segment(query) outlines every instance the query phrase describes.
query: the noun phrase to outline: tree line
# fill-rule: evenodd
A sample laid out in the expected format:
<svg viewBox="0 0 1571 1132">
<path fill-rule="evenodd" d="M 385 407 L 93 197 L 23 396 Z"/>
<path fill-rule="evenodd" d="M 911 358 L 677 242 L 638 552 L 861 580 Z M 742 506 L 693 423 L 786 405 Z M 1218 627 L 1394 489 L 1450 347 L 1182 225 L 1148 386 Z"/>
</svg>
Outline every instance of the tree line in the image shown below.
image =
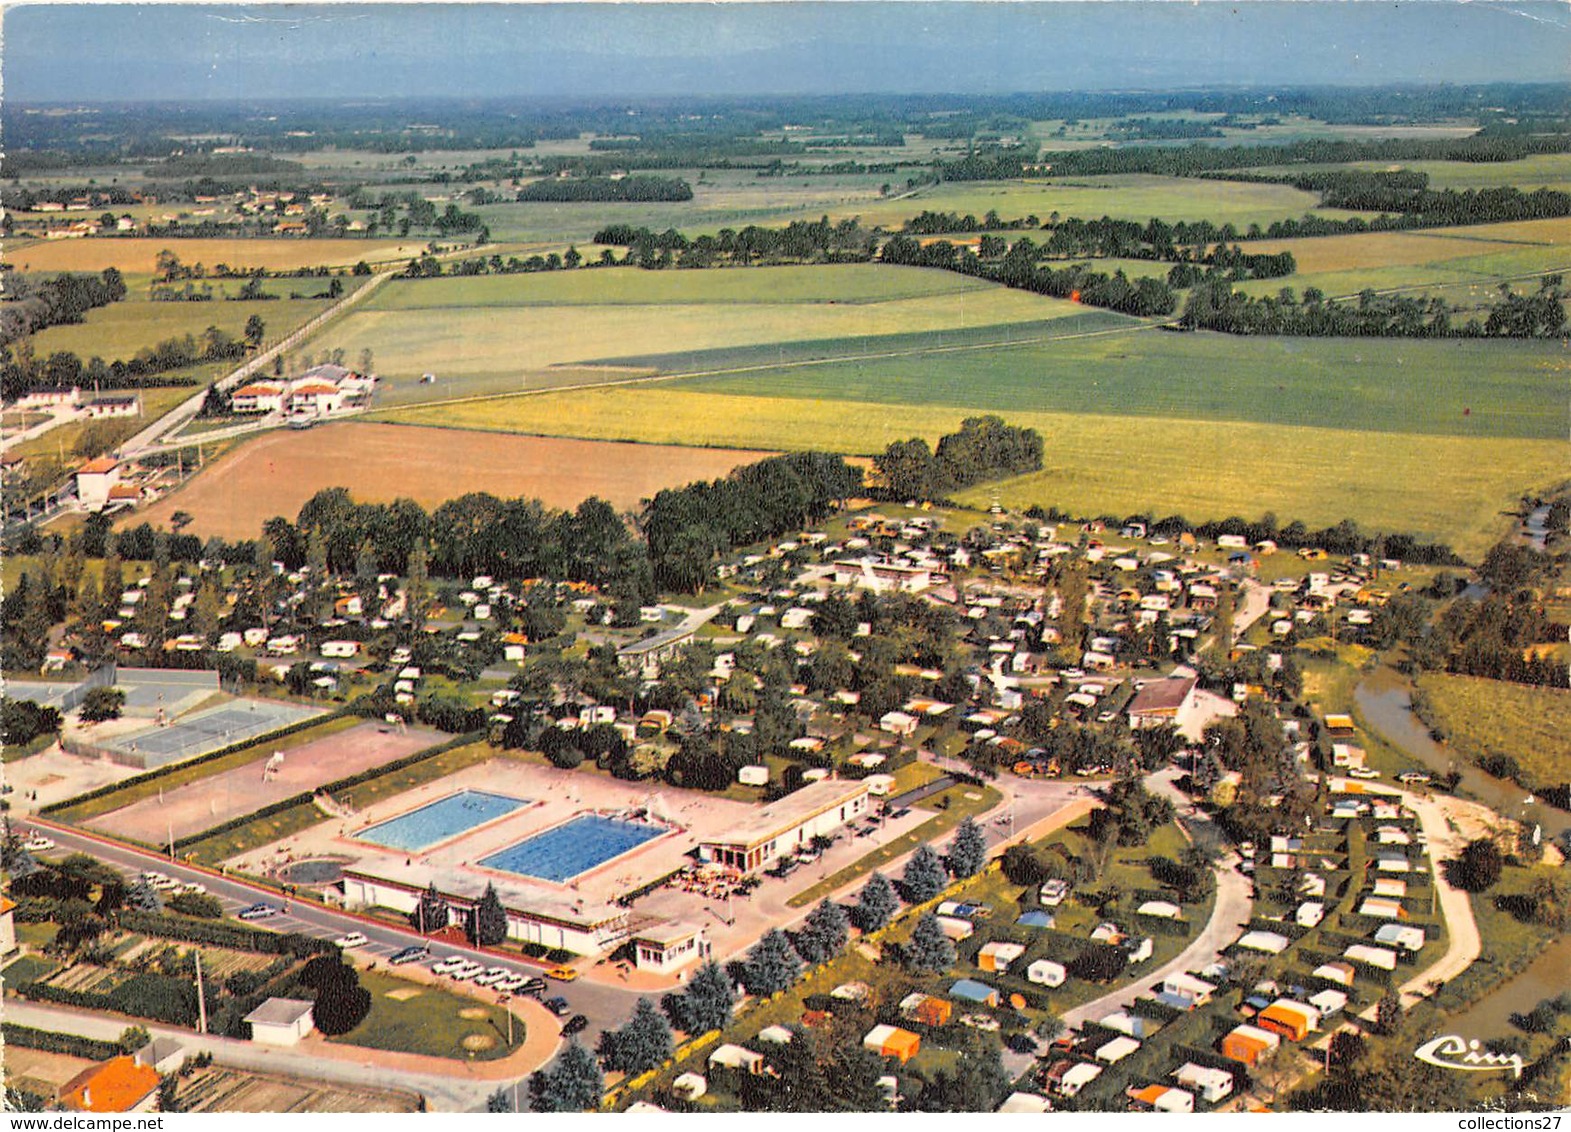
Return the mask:
<svg viewBox="0 0 1571 1132">
<path fill-rule="evenodd" d="M 1368 288 L 1352 301 L 1328 300 L 1318 288 L 1307 288 L 1301 298 L 1285 287 L 1275 296 L 1254 297 L 1233 290 L 1228 278 L 1215 278 L 1194 287 L 1179 321 L 1185 329 L 1206 329 L 1225 333 L 1325 337 L 1408 337 L 1431 338 L 1471 337 L 1542 338 L 1559 336 L 1567 322 L 1561 276 L 1547 276 L 1533 295 L 1517 295 L 1507 283 L 1501 285 L 1503 295 L 1482 322 L 1475 317 L 1459 325 L 1453 322 L 1451 307 L 1437 296 L 1380 295 Z"/>
<path fill-rule="evenodd" d="M 700 268 L 729 264 L 747 266 L 762 262 L 865 262 L 871 258 L 875 234 L 862 227 L 858 218 L 849 218 L 833 223 L 825 216 L 816 221 L 794 221 L 782 228 L 767 228 L 751 225 L 738 230 L 723 228 L 715 236 L 703 235 L 691 238 L 672 228 L 658 234 L 647 228 L 621 224 L 609 225 L 593 234 L 595 244 L 627 247 L 625 262 L 648 268 L 669 267 Z"/>
<path fill-rule="evenodd" d="M 520 202 L 682 202 L 692 200 L 694 195 L 692 188 L 684 179 L 641 175 L 618 178 L 602 177 L 544 179 L 525 186 L 517 193 L 516 200 Z"/>
<path fill-rule="evenodd" d="M 0 397 L 10 402 L 33 389 L 52 386 L 91 385 L 103 389 L 137 388 L 152 385 L 181 386 L 198 384 L 195 376 L 161 376 L 193 365 L 234 361 L 244 357 L 250 347 L 244 338 L 237 339 L 215 326 L 210 326 L 199 336 L 175 336 L 139 350 L 130 360 L 117 359 L 109 364 L 95 355 L 86 363 L 73 351 L 55 351 L 43 362 L 34 357 L 27 343 L 8 349 L 0 363 Z"/>
<path fill-rule="evenodd" d="M 933 500 L 977 483 L 1040 470 L 1043 463 L 1043 439 L 1034 429 L 1009 426 L 997 415 L 966 418 L 958 432 L 942 436 L 935 452 L 922 437 L 892 443 L 872 461 L 876 474 L 874 488 L 882 497 L 895 500 Z"/>
<path fill-rule="evenodd" d="M 1020 289 L 1144 317 L 1170 315 L 1177 306 L 1177 298 L 1166 282 L 1146 277 L 1131 281 L 1120 268 L 1111 275 L 1091 271 L 1087 265 L 1073 265 L 1057 271 L 1037 264 L 1037 252 L 1030 239 L 1019 240 L 999 262 L 986 262 L 966 248 L 957 248 L 945 241 L 924 245 L 906 236 L 895 236 L 882 246 L 879 257 L 881 262 L 946 269 Z"/>
<path fill-rule="evenodd" d="M 88 311 L 125 299 L 127 291 L 121 272 L 110 266 L 97 275 L 68 273 L 37 279 L 6 270 L 1 280 L 8 299 L 0 309 L 0 343 L 10 343 L 51 326 L 82 323 Z"/>
</svg>

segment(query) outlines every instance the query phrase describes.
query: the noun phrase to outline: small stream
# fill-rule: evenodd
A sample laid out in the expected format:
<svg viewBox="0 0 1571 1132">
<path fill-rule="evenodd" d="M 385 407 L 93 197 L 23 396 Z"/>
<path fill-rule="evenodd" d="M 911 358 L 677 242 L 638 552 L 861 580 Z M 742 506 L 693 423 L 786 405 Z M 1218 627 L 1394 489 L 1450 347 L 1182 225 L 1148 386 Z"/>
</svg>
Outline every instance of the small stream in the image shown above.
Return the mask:
<svg viewBox="0 0 1571 1132">
<path fill-rule="evenodd" d="M 1518 820 L 1528 817 L 1542 825 L 1545 837 L 1557 836 L 1571 827 L 1571 815 L 1541 802 L 1531 807 L 1529 815 L 1523 812 L 1527 791 L 1512 781 L 1489 775 L 1465 759 L 1454 757 L 1451 752 L 1431 738 L 1428 728 L 1411 712 L 1410 681 L 1389 666 L 1382 666 L 1356 686 L 1355 700 L 1362 715 L 1385 741 L 1416 760 L 1436 775 L 1444 775 L 1454 768 L 1462 775 L 1458 791 L 1477 799 L 1507 818 Z"/>
<path fill-rule="evenodd" d="M 1571 988 L 1571 936 L 1563 936 L 1553 942 L 1522 972 L 1508 979 L 1446 1024 L 1451 1032 L 1482 1040 L 1522 1033 L 1509 1021 L 1511 1013 L 1529 1013 L 1543 999 L 1558 996 Z M 1489 945 L 1486 939 L 1483 950 L 1488 953 Z"/>
</svg>

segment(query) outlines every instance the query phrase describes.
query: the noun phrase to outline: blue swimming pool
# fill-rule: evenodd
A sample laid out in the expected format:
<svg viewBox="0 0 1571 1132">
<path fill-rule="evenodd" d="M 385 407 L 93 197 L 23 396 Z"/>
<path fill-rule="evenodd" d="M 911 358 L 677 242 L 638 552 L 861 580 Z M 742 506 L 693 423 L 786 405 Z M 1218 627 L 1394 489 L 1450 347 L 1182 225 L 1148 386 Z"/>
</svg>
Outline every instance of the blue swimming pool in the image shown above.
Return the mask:
<svg viewBox="0 0 1571 1132">
<path fill-rule="evenodd" d="M 478 826 L 528 805 L 528 800 L 484 791 L 467 789 L 370 827 L 356 835 L 358 839 L 395 850 L 417 851 L 449 839 Z"/>
<path fill-rule="evenodd" d="M 662 835 L 666 830 L 657 826 L 586 814 L 532 836 L 480 860 L 481 865 L 517 874 L 562 883 Z"/>
</svg>

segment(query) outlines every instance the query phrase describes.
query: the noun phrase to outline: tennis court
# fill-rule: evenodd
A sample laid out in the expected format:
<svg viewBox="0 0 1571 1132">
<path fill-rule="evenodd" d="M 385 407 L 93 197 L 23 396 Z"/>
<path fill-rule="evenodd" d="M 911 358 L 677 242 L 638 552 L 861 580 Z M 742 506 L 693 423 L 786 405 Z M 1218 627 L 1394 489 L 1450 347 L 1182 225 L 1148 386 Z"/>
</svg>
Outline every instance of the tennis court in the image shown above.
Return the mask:
<svg viewBox="0 0 1571 1132">
<path fill-rule="evenodd" d="M 125 694 L 122 715 L 153 718 L 162 710 L 166 720 L 195 707 L 221 690 L 218 673 L 213 670 L 190 670 L 117 667 L 114 671 L 114 684 Z"/>
<path fill-rule="evenodd" d="M 88 821 L 88 827 L 153 844 L 163 843 L 169 836 L 184 839 L 272 803 L 382 765 L 442 741 L 444 735 L 428 728 L 408 728 L 401 732 L 382 723 L 367 723 L 313 739 L 311 730 L 270 743 L 258 743 L 252 762 L 165 791 Z M 270 771 L 264 771 L 275 751 L 282 750 L 285 757 Z"/>
<path fill-rule="evenodd" d="M 250 741 L 324 713 L 324 709 L 247 698 L 232 701 L 195 713 L 167 726 L 157 726 L 105 740 L 102 744 L 116 760 L 151 769 L 192 758 L 230 745 Z"/>
</svg>

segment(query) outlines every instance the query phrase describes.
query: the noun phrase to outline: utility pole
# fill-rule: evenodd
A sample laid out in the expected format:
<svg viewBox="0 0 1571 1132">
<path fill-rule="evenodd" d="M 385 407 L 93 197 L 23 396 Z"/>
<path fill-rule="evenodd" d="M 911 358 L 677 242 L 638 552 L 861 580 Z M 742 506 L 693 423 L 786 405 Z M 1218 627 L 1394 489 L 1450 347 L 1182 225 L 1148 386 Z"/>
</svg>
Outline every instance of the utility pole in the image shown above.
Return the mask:
<svg viewBox="0 0 1571 1132">
<path fill-rule="evenodd" d="M 207 1019 L 205 1005 L 205 995 L 201 970 L 200 950 L 194 952 L 196 959 L 196 982 L 199 1004 L 199 1033 L 207 1034 Z"/>
</svg>

